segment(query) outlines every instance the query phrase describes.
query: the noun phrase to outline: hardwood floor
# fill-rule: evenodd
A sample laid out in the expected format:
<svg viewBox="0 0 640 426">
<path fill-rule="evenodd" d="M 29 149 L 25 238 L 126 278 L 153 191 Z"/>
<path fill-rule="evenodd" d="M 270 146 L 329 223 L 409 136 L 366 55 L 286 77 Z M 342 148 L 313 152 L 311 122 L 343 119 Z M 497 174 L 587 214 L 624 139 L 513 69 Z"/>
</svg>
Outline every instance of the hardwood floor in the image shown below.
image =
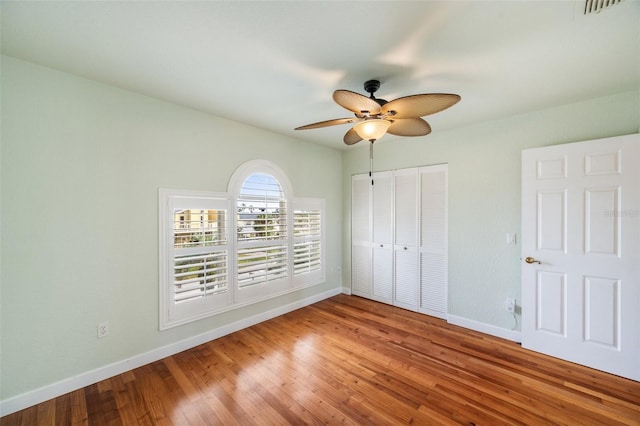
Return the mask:
<svg viewBox="0 0 640 426">
<path fill-rule="evenodd" d="M 124 425 L 289 424 L 343 424 L 498 425 L 557 425 L 640 425 L 640 383 L 610 375 L 522 349 L 518 344 L 449 325 L 444 321 L 353 296 L 340 295 L 57 398 L 0 419 L 2 426 L 56 424 Z"/>
</svg>

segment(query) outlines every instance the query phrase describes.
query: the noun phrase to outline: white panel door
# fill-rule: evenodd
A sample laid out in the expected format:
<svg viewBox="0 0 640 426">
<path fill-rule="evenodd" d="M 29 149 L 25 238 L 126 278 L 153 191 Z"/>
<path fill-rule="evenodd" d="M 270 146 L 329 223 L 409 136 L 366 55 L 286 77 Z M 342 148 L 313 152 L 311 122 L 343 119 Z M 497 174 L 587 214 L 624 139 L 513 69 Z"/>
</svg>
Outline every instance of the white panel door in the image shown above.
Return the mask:
<svg viewBox="0 0 640 426">
<path fill-rule="evenodd" d="M 640 379 L 640 140 L 638 134 L 522 151 L 522 343 L 523 347 L 635 380 Z"/>
<path fill-rule="evenodd" d="M 369 176 L 359 175 L 352 177 L 352 220 L 351 227 L 352 249 L 352 293 L 360 296 L 369 297 L 373 294 L 371 269 L 372 265 L 371 258 L 372 253 L 370 241 L 371 235 L 371 204 L 370 181 Z"/>
<path fill-rule="evenodd" d="M 419 172 L 420 202 L 420 240 L 419 244 L 420 280 L 420 289 L 419 312 L 445 319 L 447 314 L 448 264 L 448 204 L 447 200 L 448 186 L 448 166 L 445 164 L 421 168 Z"/>
<path fill-rule="evenodd" d="M 394 305 L 416 311 L 418 307 L 419 289 L 419 277 L 417 243 L 418 235 L 418 176 L 417 169 L 404 169 L 395 172 L 394 181 L 395 198 L 394 203 L 395 231 L 395 242 L 394 246 L 395 256 L 395 270 Z"/>
</svg>

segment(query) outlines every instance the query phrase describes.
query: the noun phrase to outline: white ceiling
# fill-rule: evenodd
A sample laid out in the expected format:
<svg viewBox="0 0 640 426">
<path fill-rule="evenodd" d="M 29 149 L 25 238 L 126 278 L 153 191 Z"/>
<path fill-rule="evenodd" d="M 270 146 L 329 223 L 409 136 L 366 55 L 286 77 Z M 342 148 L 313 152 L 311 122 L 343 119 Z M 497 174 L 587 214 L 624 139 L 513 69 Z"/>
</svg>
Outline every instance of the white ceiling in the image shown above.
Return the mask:
<svg viewBox="0 0 640 426">
<path fill-rule="evenodd" d="M 596 14 L 584 15 L 584 0 L 546 1 L 424 1 L 420 2 L 302 1 L 160 1 L 91 1 L 49 2 L 2 1 L 2 53 L 286 135 L 340 149 L 347 148 L 341 140 L 349 125 L 294 132 L 296 126 L 336 118 L 348 117 L 352 114 L 331 101 L 334 89 L 346 89 L 366 94 L 362 87 L 365 80 L 376 78 L 383 83 L 376 96 L 390 100 L 411 94 L 440 92 L 460 94 L 462 102 L 447 110 L 426 118 L 436 131 L 640 88 L 640 1 L 625 0 Z"/>
</svg>

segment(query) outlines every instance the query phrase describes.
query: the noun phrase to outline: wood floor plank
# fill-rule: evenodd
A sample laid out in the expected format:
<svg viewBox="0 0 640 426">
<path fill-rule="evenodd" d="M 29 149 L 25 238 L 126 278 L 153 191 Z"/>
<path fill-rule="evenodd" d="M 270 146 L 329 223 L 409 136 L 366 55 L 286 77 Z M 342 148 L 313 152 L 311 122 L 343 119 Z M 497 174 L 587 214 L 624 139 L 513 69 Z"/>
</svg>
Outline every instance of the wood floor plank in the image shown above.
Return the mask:
<svg viewBox="0 0 640 426">
<path fill-rule="evenodd" d="M 214 383 L 218 380 L 209 381 L 207 376 L 203 375 L 201 370 L 207 370 L 204 365 L 196 362 L 197 360 L 190 351 L 181 353 L 176 361 L 177 365 L 182 369 L 185 376 L 191 382 L 201 398 L 194 401 L 194 405 L 198 411 L 201 411 L 201 416 L 207 419 L 207 422 L 227 424 L 231 425 L 238 424 L 239 420 L 245 417 L 245 413 L 236 409 L 234 405 L 226 403 L 231 398 L 222 391 L 219 383 Z"/>
<path fill-rule="evenodd" d="M 1 418 L 2 426 L 27 425 L 232 425 L 334 424 L 351 425 L 374 424 L 466 425 L 640 425 L 640 383 L 611 375 L 522 349 L 518 344 L 451 325 L 445 321 L 353 296 L 339 295 L 51 400 Z"/>
<path fill-rule="evenodd" d="M 132 393 L 128 391 L 123 375 L 119 375 L 110 379 L 112 389 L 114 389 L 114 395 L 116 406 L 121 416 L 122 421 L 124 425 L 131 424 L 138 424 L 138 419 L 136 415 L 136 411 L 132 404 L 136 403 L 132 401 Z"/>
<path fill-rule="evenodd" d="M 53 400 L 55 403 L 55 424 L 71 424 L 71 394 L 67 394 Z"/>
<path fill-rule="evenodd" d="M 34 406 L 27 409 L 22 412 L 17 413 L 15 418 L 17 423 L 14 424 L 19 424 L 23 426 L 28 426 L 32 425 L 37 424 L 38 420 L 38 406 Z M 0 424 L 4 424 L 1 420 Z"/>
<path fill-rule="evenodd" d="M 56 400 L 50 400 L 38 405 L 37 414 L 38 424 L 55 426 Z"/>
<path fill-rule="evenodd" d="M 321 424 L 334 423 L 349 424 L 348 419 L 335 407 L 319 398 L 316 392 L 317 384 L 313 379 L 313 366 L 308 367 L 308 363 L 296 360 L 291 356 L 280 351 L 273 351 L 265 360 L 257 369 L 262 378 L 269 382 L 271 386 L 278 387 L 286 394 L 286 398 L 297 403 L 302 409 L 309 411 L 312 418 L 304 420 L 306 424 Z M 266 348 L 278 347 L 277 343 L 270 339 L 260 336 L 259 341 Z M 246 331 L 252 333 L 253 329 Z"/>
<path fill-rule="evenodd" d="M 262 345 L 259 340 L 253 339 L 255 341 L 251 351 L 245 354 L 236 354 L 235 358 L 239 361 L 253 364 L 252 367 L 244 370 L 256 382 L 262 384 L 252 389 L 282 416 L 286 418 L 288 423 L 301 424 L 319 424 L 323 423 L 314 410 L 310 410 L 300 403 L 301 395 L 295 387 L 291 389 L 292 380 L 288 380 L 286 375 L 277 376 L 271 374 L 272 370 L 277 369 L 277 364 L 280 360 L 273 357 L 274 351 L 269 352 L 269 348 Z M 251 331 L 243 330 L 243 334 L 251 334 Z M 256 358 L 257 353 L 261 355 Z"/>
<path fill-rule="evenodd" d="M 73 426 L 88 426 L 89 422 L 88 418 L 88 414 L 86 406 L 86 398 L 84 389 L 79 389 L 70 393 L 71 415 L 71 420 L 70 424 Z"/>
</svg>

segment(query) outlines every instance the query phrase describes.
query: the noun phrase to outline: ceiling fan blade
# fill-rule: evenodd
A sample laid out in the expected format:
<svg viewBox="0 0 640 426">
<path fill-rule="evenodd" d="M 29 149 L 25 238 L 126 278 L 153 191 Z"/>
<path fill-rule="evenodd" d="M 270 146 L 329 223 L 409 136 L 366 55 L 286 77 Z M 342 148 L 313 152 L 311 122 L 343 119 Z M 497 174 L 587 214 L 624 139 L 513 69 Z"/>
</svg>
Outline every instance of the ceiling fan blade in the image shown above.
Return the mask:
<svg viewBox="0 0 640 426">
<path fill-rule="evenodd" d="M 361 114 L 364 112 L 374 115 L 380 113 L 380 105 L 374 100 L 358 93 L 347 90 L 336 90 L 333 94 L 334 101 L 343 107 L 357 114 Z"/>
<path fill-rule="evenodd" d="M 310 124 L 298 127 L 293 130 L 302 130 L 319 128 L 337 125 L 351 123 L 357 120 L 355 117 L 353 118 L 344 118 L 328 120 L 320 122 Z"/>
<path fill-rule="evenodd" d="M 429 134 L 431 131 L 431 127 L 426 121 L 421 118 L 408 118 L 406 119 L 401 119 L 393 120 L 393 122 L 388 129 L 387 133 L 400 136 L 421 136 Z"/>
<path fill-rule="evenodd" d="M 362 139 L 352 127 L 346 134 L 345 134 L 343 139 L 344 143 L 348 145 L 352 145 L 362 140 Z"/>
<path fill-rule="evenodd" d="M 432 94 L 421 94 L 402 97 L 389 102 L 382 107 L 382 114 L 390 113 L 392 111 L 396 112 L 390 118 L 404 119 L 405 118 L 415 118 L 439 112 L 450 107 L 458 102 L 462 98 L 458 95 L 454 94 L 443 94 L 436 93 Z"/>
</svg>

